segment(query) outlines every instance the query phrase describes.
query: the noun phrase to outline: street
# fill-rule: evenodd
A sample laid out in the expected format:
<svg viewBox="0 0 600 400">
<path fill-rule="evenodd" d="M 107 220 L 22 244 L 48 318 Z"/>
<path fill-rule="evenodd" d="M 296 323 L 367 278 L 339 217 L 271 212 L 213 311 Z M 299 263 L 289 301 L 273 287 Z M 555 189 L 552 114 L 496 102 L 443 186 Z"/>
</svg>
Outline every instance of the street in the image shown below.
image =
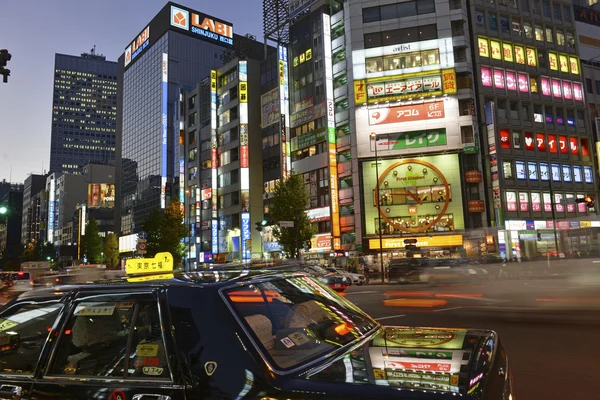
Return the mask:
<svg viewBox="0 0 600 400">
<path fill-rule="evenodd" d="M 395 325 L 480 328 L 492 329 L 498 332 L 508 354 L 515 381 L 516 399 L 565 399 L 588 398 L 600 390 L 600 367 L 595 357 L 599 353 L 598 332 L 600 325 L 600 292 L 596 286 L 584 286 L 570 279 L 539 279 L 525 280 L 490 281 L 475 285 L 450 285 L 434 287 L 423 285 L 379 285 L 353 286 L 346 291 L 345 296 L 383 324 Z"/>
</svg>

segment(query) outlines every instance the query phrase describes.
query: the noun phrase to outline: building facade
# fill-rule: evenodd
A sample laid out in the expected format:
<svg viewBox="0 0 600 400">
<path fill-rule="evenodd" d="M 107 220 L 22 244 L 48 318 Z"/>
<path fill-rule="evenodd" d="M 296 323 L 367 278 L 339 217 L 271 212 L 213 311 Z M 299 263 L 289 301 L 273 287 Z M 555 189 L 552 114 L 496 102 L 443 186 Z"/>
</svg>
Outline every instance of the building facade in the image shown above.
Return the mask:
<svg viewBox="0 0 600 400">
<path fill-rule="evenodd" d="M 263 185 L 260 122 L 260 61 L 263 57 L 263 45 L 250 37 L 238 37 L 236 49 L 222 67 L 211 71 L 210 76 L 192 91 L 181 94 L 184 98 L 181 125 L 186 127 L 180 134 L 180 180 L 186 184 L 180 188 L 180 200 L 185 210 L 185 218 L 191 232 L 187 239 L 188 249 L 188 266 L 193 267 L 199 263 L 222 259 L 248 261 L 253 257 L 261 257 L 261 236 L 252 229 L 255 222 L 263 219 L 262 189 Z M 268 51 L 274 54 L 274 49 L 269 47 Z"/>
<path fill-rule="evenodd" d="M 84 165 L 91 162 L 106 164 L 114 162 L 115 156 L 115 147 L 117 76 L 117 63 L 106 60 L 104 56 L 97 55 L 93 49 L 90 54 L 84 53 L 80 57 L 61 54 L 55 55 L 50 162 L 50 172 L 58 172 L 70 174 L 81 173 Z"/>
<path fill-rule="evenodd" d="M 4 194 L 0 198 L 0 206 L 7 209 L 5 214 L 0 215 L 0 257 L 7 261 L 11 259 L 16 259 L 21 253 L 22 248 L 21 243 L 21 224 L 23 200 L 23 184 L 9 184 L 7 190 L 3 190 Z"/>
<path fill-rule="evenodd" d="M 44 233 L 45 229 L 44 220 L 42 217 L 42 203 L 45 196 L 43 195 L 47 176 L 43 175 L 30 174 L 26 179 L 24 183 L 23 198 L 23 210 L 21 232 L 21 244 L 25 244 L 35 242 L 45 241 L 45 237 Z"/>
<path fill-rule="evenodd" d="M 580 201 L 586 196 L 597 194 L 597 176 L 594 165 L 594 139 L 587 115 L 586 98 L 578 49 L 572 5 L 570 1 L 542 1 L 532 0 L 499 4 L 481 1 L 472 2 L 469 11 L 472 20 L 477 80 L 477 112 L 482 125 L 481 133 L 485 167 L 488 218 L 498 229 L 497 248 L 502 257 L 525 259 L 591 250 L 594 245 L 588 234 L 592 219 L 596 219 L 596 211 Z"/>
<path fill-rule="evenodd" d="M 116 218 L 117 230 L 124 235 L 140 232 L 142 223 L 153 208 L 164 208 L 171 199 L 179 199 L 179 190 L 185 184 L 179 181 L 180 157 L 180 128 L 181 90 L 190 91 L 213 70 L 222 66 L 221 57 L 224 51 L 233 47 L 235 41 L 232 24 L 173 3 L 168 3 L 126 48 L 124 53 L 119 59 L 119 81 L 117 131 L 117 203 Z"/>
</svg>

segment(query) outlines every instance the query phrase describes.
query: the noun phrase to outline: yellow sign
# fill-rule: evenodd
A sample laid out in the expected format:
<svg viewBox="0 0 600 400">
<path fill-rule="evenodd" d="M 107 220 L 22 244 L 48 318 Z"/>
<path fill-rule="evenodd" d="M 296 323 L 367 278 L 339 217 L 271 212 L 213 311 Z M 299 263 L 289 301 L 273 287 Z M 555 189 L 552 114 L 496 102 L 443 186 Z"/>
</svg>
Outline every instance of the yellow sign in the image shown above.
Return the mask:
<svg viewBox="0 0 600 400">
<path fill-rule="evenodd" d="M 498 41 L 494 40 L 490 40 L 490 44 L 491 56 L 494 59 L 501 60 L 502 56 L 501 47 L 501 43 Z"/>
<path fill-rule="evenodd" d="M 427 236 L 413 237 L 387 238 L 382 240 L 383 249 L 400 249 L 405 247 L 404 240 L 417 239 L 416 247 L 457 247 L 463 245 L 463 235 L 437 235 L 431 237 Z M 380 240 L 376 238 L 377 239 L 369 239 L 369 250 L 376 250 L 380 249 Z"/>
<path fill-rule="evenodd" d="M 580 221 L 580 228 L 590 228 L 591 226 L 591 221 Z"/>
<path fill-rule="evenodd" d="M 533 67 L 537 66 L 537 53 L 535 48 L 527 47 L 527 63 L 528 65 Z"/>
<path fill-rule="evenodd" d="M 299 63 L 301 64 L 305 62 L 305 53 L 303 53 L 299 55 Z"/>
<path fill-rule="evenodd" d="M 563 72 L 568 73 L 569 71 L 569 63 L 567 55 L 561 54 L 559 55 L 560 59 L 560 71 Z"/>
<path fill-rule="evenodd" d="M 306 61 L 308 61 L 312 59 L 312 49 L 308 49 L 307 51 L 306 49 L 305 55 Z"/>
<path fill-rule="evenodd" d="M 451 95 L 457 94 L 457 86 L 455 70 L 453 69 L 443 69 L 442 74 L 443 90 L 444 94 Z"/>
<path fill-rule="evenodd" d="M 247 87 L 248 83 L 246 82 L 240 82 L 239 85 L 239 102 L 242 103 L 246 103 L 248 102 L 247 93 Z"/>
<path fill-rule="evenodd" d="M 511 43 L 503 42 L 503 53 L 504 61 L 511 62 L 515 61 L 514 60 L 513 53 L 513 47 Z"/>
<path fill-rule="evenodd" d="M 524 47 L 519 45 L 515 45 L 514 47 L 515 53 L 516 63 L 519 64 L 525 64 L 525 51 Z"/>
<path fill-rule="evenodd" d="M 354 89 L 355 103 L 356 105 L 360 105 L 366 103 L 367 101 L 366 83 L 365 80 L 356 80 L 358 81 L 354 81 Z"/>
<path fill-rule="evenodd" d="M 285 71 L 284 62 L 285 61 L 281 60 L 279 62 L 279 70 L 280 86 L 284 86 L 285 80 Z"/>
<path fill-rule="evenodd" d="M 548 52 L 549 64 L 549 68 L 554 71 L 558 71 L 558 57 L 556 53 Z"/>
<path fill-rule="evenodd" d="M 299 65 L 299 59 L 298 57 L 294 57 L 293 62 L 293 66 L 296 67 Z"/>
<path fill-rule="evenodd" d="M 489 43 L 487 38 L 479 37 L 478 40 L 479 56 L 489 58 L 490 54 L 489 53 Z"/>
<path fill-rule="evenodd" d="M 157 253 L 154 258 L 140 259 L 142 258 L 128 259 L 126 262 L 126 275 L 149 274 L 153 274 L 171 272 L 174 270 L 174 265 L 173 256 L 167 252 L 160 253 Z"/>
<path fill-rule="evenodd" d="M 579 75 L 580 73 L 579 65 L 579 61 L 578 57 L 574 56 L 571 56 L 569 57 L 570 61 L 570 70 L 572 74 L 574 74 Z"/>
<path fill-rule="evenodd" d="M 217 87 L 217 83 L 216 82 L 217 78 L 217 74 L 215 70 L 211 70 L 211 89 L 212 91 L 216 91 Z"/>
<path fill-rule="evenodd" d="M 136 356 L 139 357 L 156 357 L 158 354 L 159 345 L 157 344 L 138 344 L 136 348 Z"/>
<path fill-rule="evenodd" d="M 157 275 L 152 275 L 133 277 L 131 278 L 127 278 L 127 281 L 132 283 L 149 281 L 154 280 L 169 280 L 174 278 L 174 274 L 161 274 Z"/>
</svg>

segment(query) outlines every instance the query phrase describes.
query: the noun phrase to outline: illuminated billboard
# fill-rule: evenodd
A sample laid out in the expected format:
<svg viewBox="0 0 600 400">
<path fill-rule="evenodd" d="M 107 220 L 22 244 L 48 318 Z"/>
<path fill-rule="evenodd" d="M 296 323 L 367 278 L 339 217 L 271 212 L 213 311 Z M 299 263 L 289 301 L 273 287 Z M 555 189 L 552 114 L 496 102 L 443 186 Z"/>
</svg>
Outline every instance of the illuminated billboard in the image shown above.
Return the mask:
<svg viewBox="0 0 600 400">
<path fill-rule="evenodd" d="M 410 153 L 410 149 L 418 147 L 427 148 L 423 140 L 429 140 L 427 135 L 432 134 L 431 141 L 436 146 L 435 150 L 456 149 L 462 148 L 461 131 L 459 120 L 458 99 L 452 95 L 444 98 L 427 99 L 397 103 L 383 104 L 365 107 L 359 107 L 355 109 L 358 157 L 374 157 L 374 147 L 371 133 L 375 132 L 377 136 L 377 141 L 387 142 L 392 141 L 398 142 L 387 146 L 378 146 L 379 156 L 386 156 Z"/>
<path fill-rule="evenodd" d="M 125 48 L 124 64 L 126 68 L 138 55 L 139 55 L 149 46 L 150 40 L 150 26 L 147 26 L 136 38 L 134 41 Z"/>
<path fill-rule="evenodd" d="M 463 205 L 461 193 L 461 179 L 458 156 L 457 154 L 384 160 L 380 159 L 377 172 L 373 160 L 362 162 L 364 224 L 366 236 L 378 234 L 377 224 L 380 218 L 383 235 L 402 235 L 420 233 L 443 233 L 447 234 L 464 229 Z M 377 182 L 379 182 L 379 199 L 376 188 Z M 379 172 L 379 178 L 375 173 Z"/>
<path fill-rule="evenodd" d="M 279 122 L 281 117 L 280 104 L 280 100 L 279 96 L 280 88 L 275 88 L 261 96 L 261 127 L 264 128 Z"/>
<path fill-rule="evenodd" d="M 88 189 L 87 208 L 113 208 L 115 201 L 115 184 L 106 184 L 88 184 Z"/>
<path fill-rule="evenodd" d="M 451 68 L 450 69 L 421 73 L 407 74 L 381 78 L 363 79 L 354 81 L 354 86 L 355 104 L 359 105 L 367 103 L 371 104 L 380 102 L 401 100 L 405 99 L 438 96 L 445 95 L 453 95 L 457 93 L 455 69 Z"/>
<path fill-rule="evenodd" d="M 278 52 L 279 86 L 279 119 L 281 134 L 280 140 L 282 175 L 283 179 L 287 179 L 289 176 L 291 168 L 290 144 L 288 139 L 289 135 L 289 130 L 291 125 L 289 109 L 289 97 L 288 68 L 288 55 L 287 48 L 283 45 L 278 45 Z"/>
<path fill-rule="evenodd" d="M 434 71 L 449 68 L 454 68 L 454 51 L 452 38 L 450 37 L 398 45 L 393 45 L 361 50 L 356 50 L 352 52 L 354 80 L 394 76 L 400 74 L 421 73 L 427 71 Z"/>
<path fill-rule="evenodd" d="M 161 208 L 166 208 L 166 195 L 167 173 L 167 151 L 168 143 L 167 145 L 168 135 L 167 136 L 168 123 L 168 54 L 163 53 L 161 67 L 162 74 L 161 99 L 161 198 Z"/>
</svg>

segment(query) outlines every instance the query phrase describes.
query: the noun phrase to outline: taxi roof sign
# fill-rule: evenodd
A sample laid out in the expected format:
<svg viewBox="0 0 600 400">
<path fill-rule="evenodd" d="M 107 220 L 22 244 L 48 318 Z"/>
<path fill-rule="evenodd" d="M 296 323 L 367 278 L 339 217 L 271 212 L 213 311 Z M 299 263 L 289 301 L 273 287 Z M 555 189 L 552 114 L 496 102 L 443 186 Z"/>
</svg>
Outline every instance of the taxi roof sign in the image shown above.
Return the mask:
<svg viewBox="0 0 600 400">
<path fill-rule="evenodd" d="M 174 262 L 172 254 L 168 252 L 162 252 L 156 254 L 154 258 L 140 258 L 128 259 L 126 262 L 126 273 L 128 276 L 137 275 L 158 274 L 162 274 L 174 271 Z"/>
</svg>

